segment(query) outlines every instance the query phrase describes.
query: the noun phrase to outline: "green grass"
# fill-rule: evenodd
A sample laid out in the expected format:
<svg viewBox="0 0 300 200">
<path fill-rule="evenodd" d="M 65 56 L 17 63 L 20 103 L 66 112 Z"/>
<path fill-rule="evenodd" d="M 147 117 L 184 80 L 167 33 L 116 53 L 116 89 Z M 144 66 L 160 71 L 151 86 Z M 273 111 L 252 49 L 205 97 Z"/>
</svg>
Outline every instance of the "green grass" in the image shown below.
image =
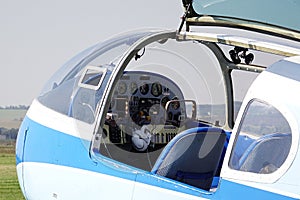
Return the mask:
<svg viewBox="0 0 300 200">
<path fill-rule="evenodd" d="M 24 199 L 24 198 L 20 189 L 18 181 L 16 172 L 15 153 L 15 147 L 14 143 L 10 142 L 8 143 L 0 143 L 0 200 L 19 200 Z"/>
</svg>

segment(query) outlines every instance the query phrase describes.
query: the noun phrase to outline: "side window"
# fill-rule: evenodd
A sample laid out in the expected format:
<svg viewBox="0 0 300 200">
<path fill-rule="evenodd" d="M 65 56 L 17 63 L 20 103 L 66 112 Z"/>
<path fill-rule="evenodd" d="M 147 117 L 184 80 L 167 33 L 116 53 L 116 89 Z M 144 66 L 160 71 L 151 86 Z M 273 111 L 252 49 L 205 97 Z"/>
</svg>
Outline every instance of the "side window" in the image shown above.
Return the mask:
<svg viewBox="0 0 300 200">
<path fill-rule="evenodd" d="M 282 166 L 288 155 L 290 150 L 292 138 L 291 137 L 291 129 L 287 121 L 281 113 L 275 108 L 267 103 L 256 100 L 254 100 L 249 104 L 245 113 L 240 127 L 238 133 L 230 160 L 229 164 L 230 168 L 242 171 L 264 174 L 268 174 L 272 173 Z"/>
</svg>

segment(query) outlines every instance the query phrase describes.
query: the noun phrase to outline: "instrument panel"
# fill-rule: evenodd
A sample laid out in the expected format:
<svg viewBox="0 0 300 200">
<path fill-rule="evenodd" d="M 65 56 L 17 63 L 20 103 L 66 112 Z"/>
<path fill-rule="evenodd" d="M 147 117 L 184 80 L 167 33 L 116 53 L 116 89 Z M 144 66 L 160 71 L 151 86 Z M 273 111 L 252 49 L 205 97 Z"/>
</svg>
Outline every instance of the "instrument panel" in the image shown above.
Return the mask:
<svg viewBox="0 0 300 200">
<path fill-rule="evenodd" d="M 124 143 L 126 140 L 126 133 L 139 129 L 144 125 L 152 125 L 156 127 L 161 127 L 160 130 L 155 130 L 155 137 L 152 138 L 157 143 L 163 143 L 168 141 L 168 140 L 176 135 L 180 125 L 180 117 L 183 113 L 184 105 L 180 105 L 180 102 L 172 102 L 170 106 L 166 109 L 167 103 L 172 100 L 183 100 L 183 95 L 179 87 L 171 80 L 159 74 L 144 72 L 131 71 L 124 73 L 115 86 L 110 104 L 110 107 L 108 112 L 110 116 L 106 124 L 109 125 L 109 129 L 110 138 L 115 138 L 113 143 Z M 115 127 L 111 127 L 113 123 Z"/>
<path fill-rule="evenodd" d="M 180 89 L 174 82 L 169 79 L 158 74 L 141 72 L 126 72 L 120 79 L 117 84 L 113 93 L 113 97 L 110 106 L 110 112 L 115 113 L 120 122 L 125 120 L 121 118 L 131 117 L 129 118 L 139 126 L 147 124 L 154 123 L 164 124 L 164 120 L 173 120 L 173 116 L 179 115 L 180 111 L 180 103 L 176 102 L 172 103 L 172 108 L 169 113 L 165 113 L 167 112 L 165 108 L 167 102 L 171 100 L 183 99 L 182 93 Z M 125 121 L 129 121 L 126 118 Z"/>
</svg>

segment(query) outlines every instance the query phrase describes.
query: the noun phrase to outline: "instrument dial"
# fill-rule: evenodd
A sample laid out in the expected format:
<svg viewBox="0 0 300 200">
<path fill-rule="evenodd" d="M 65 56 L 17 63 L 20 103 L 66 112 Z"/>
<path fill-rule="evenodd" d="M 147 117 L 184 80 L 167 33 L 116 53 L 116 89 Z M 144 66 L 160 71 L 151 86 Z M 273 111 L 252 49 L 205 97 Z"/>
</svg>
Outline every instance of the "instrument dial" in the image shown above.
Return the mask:
<svg viewBox="0 0 300 200">
<path fill-rule="evenodd" d="M 162 98 L 161 101 L 161 105 L 164 109 L 168 101 L 170 101 L 170 98 L 166 96 Z"/>
<path fill-rule="evenodd" d="M 152 115 L 158 115 L 160 110 L 160 105 L 159 104 L 156 104 L 152 105 L 149 109 L 149 114 Z"/>
<path fill-rule="evenodd" d="M 140 89 L 139 87 L 141 94 L 146 95 L 148 93 L 149 89 L 149 85 L 146 83 L 144 83 L 141 87 L 140 85 Z"/>
<path fill-rule="evenodd" d="M 137 91 L 138 86 L 136 82 L 131 82 L 130 88 L 131 90 L 131 94 L 134 95 Z"/>
<path fill-rule="evenodd" d="M 179 102 L 177 97 L 175 97 L 171 100 L 173 101 L 175 101 L 171 103 L 172 108 L 175 110 L 177 110 L 180 106 L 180 102 Z"/>
<path fill-rule="evenodd" d="M 156 82 L 152 84 L 151 89 L 151 94 L 156 97 L 160 96 L 162 93 L 162 87 L 160 83 Z"/>
<path fill-rule="evenodd" d="M 118 85 L 118 90 L 119 94 L 123 94 L 126 93 L 127 89 L 127 86 L 125 82 L 121 81 Z"/>
</svg>

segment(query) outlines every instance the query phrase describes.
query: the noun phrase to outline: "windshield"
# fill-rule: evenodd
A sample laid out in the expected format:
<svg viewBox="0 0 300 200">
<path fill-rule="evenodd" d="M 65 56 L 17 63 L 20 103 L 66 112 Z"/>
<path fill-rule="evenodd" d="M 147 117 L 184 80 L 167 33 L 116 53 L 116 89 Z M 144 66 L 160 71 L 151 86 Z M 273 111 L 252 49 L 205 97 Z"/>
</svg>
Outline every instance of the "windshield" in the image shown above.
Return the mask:
<svg viewBox="0 0 300 200">
<path fill-rule="evenodd" d="M 206 15 L 233 18 L 243 19 L 249 21 L 254 21 L 266 24 L 278 26 L 297 31 L 300 31 L 300 24 L 298 20 L 299 16 L 300 5 L 300 1 L 288 0 L 263 0 L 265 1 L 257 0 L 248 1 L 234 0 L 194 0 L 192 5 L 195 11 L 198 15 Z"/>
<path fill-rule="evenodd" d="M 121 57 L 127 50 L 130 46 L 143 37 L 157 32 L 155 31 L 145 31 L 143 32 L 127 33 L 98 44 L 93 46 L 82 52 L 68 62 L 56 73 L 53 76 L 46 85 L 38 98 L 39 102 L 47 107 L 65 115 L 90 123 L 94 121 L 95 108 L 102 96 L 103 91 L 110 76 L 112 71 Z"/>
</svg>

